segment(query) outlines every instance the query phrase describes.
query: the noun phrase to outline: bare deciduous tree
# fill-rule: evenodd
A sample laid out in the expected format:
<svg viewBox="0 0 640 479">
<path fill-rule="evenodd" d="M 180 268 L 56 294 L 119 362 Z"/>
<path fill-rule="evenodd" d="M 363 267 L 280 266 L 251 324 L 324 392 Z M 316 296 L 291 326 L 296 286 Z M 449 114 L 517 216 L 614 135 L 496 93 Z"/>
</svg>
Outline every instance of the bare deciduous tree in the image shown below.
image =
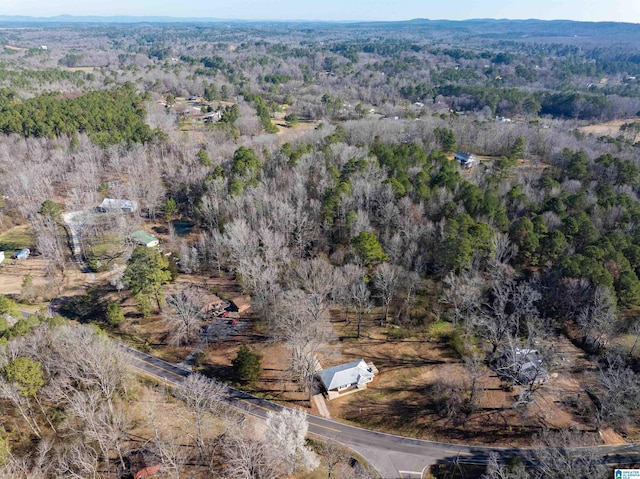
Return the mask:
<svg viewBox="0 0 640 479">
<path fill-rule="evenodd" d="M 284 475 L 290 475 L 297 471 L 312 471 L 318 466 L 319 460 L 315 453 L 306 446 L 306 436 L 308 428 L 307 416 L 305 412 L 295 409 L 284 409 L 278 414 L 268 412 L 266 421 L 267 429 L 265 436 L 265 442 L 271 446 L 273 451 L 277 453 L 281 463 L 282 470 Z"/>
<path fill-rule="evenodd" d="M 287 345 L 291 352 L 291 371 L 298 382 L 311 396 L 314 377 L 318 365 L 317 354 L 331 336 L 331 326 L 329 322 L 328 311 L 319 304 L 318 297 L 312 294 L 308 294 L 301 290 L 297 289 L 285 292 L 279 302 L 276 326 L 274 330 L 276 337 Z"/>
<path fill-rule="evenodd" d="M 576 322 L 580 328 L 583 343 L 595 351 L 597 351 L 606 346 L 608 339 L 617 329 L 617 317 L 616 312 L 615 297 L 613 293 L 609 288 L 602 286 L 598 286 L 593 293 L 590 303 L 581 309 L 576 319 Z"/>
<path fill-rule="evenodd" d="M 615 355 L 607 355 L 599 365 L 597 370 L 593 375 L 594 385 L 588 390 L 593 401 L 595 412 L 594 416 L 596 428 L 599 431 L 605 421 L 615 427 L 624 427 L 627 420 L 638 407 L 638 397 L 640 393 L 640 382 L 635 372 L 626 364 L 621 356 Z"/>
<path fill-rule="evenodd" d="M 400 285 L 400 270 L 397 266 L 384 262 L 375 269 L 373 280 L 374 286 L 383 305 L 383 316 L 381 321 L 381 325 L 385 324 L 388 318 L 389 310 L 391 304 Z"/>
<path fill-rule="evenodd" d="M 185 402 L 188 407 L 193 430 L 193 439 L 200 452 L 201 459 L 207 459 L 210 465 L 214 458 L 215 442 L 211 441 L 207 432 L 215 426 L 213 419 L 217 423 L 222 415 L 223 407 L 221 402 L 224 392 L 225 386 L 217 381 L 208 378 L 198 373 L 193 373 L 187 377 L 175 391 L 176 396 Z"/>
<path fill-rule="evenodd" d="M 166 296 L 167 305 L 170 307 L 162 312 L 163 320 L 167 322 L 170 330 L 171 338 L 171 342 L 178 345 L 191 343 L 197 338 L 200 331 L 201 322 L 204 317 L 205 297 L 204 299 L 205 292 L 202 288 L 194 287 L 188 287 L 176 294 Z"/>
</svg>

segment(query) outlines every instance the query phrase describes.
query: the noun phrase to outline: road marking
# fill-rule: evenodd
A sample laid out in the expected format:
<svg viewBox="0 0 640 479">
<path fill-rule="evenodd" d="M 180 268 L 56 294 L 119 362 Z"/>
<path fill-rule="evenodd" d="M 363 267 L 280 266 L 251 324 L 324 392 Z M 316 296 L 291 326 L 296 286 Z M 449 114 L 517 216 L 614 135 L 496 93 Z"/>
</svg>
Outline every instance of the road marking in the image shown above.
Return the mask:
<svg viewBox="0 0 640 479">
<path fill-rule="evenodd" d="M 137 355 L 133 355 L 134 359 L 138 361 L 149 365 L 162 371 L 172 375 L 181 379 L 185 379 L 183 378 L 185 377 L 171 370 L 164 367 L 164 365 L 159 365 L 155 363 L 146 360 Z"/>
<path fill-rule="evenodd" d="M 445 453 L 460 455 L 472 456 L 474 455 L 473 453 L 459 450 L 444 450 Z"/>
<path fill-rule="evenodd" d="M 329 430 L 335 432 L 339 433 L 343 431 L 342 430 L 337 429 L 326 426 L 311 422 L 308 422 L 309 425 L 312 425 L 321 428 Z"/>
<path fill-rule="evenodd" d="M 273 410 L 274 409 L 267 408 L 258 404 L 254 404 L 254 403 L 246 399 L 239 399 L 239 401 L 243 402 L 252 406 L 253 407 L 259 408 L 268 412 L 272 412 L 273 413 L 278 412 Z"/>
</svg>

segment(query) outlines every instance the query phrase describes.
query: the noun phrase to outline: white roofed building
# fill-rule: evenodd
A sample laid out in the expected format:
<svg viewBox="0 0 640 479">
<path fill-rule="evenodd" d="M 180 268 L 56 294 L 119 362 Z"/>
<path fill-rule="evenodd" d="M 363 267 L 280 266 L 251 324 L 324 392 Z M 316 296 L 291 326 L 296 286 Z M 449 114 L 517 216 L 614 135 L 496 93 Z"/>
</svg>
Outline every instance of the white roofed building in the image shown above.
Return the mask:
<svg viewBox="0 0 640 479">
<path fill-rule="evenodd" d="M 367 364 L 363 359 L 322 370 L 319 374 L 321 380 L 328 393 L 329 399 L 333 399 L 347 392 L 355 392 L 356 390 L 365 389 L 367 384 L 371 382 L 378 371 L 373 364 Z"/>
<path fill-rule="evenodd" d="M 135 201 L 120 199 L 105 198 L 102 202 L 98 207 L 98 210 L 102 212 L 108 212 L 121 211 L 127 213 L 131 213 L 137 211 L 137 204 Z"/>
</svg>

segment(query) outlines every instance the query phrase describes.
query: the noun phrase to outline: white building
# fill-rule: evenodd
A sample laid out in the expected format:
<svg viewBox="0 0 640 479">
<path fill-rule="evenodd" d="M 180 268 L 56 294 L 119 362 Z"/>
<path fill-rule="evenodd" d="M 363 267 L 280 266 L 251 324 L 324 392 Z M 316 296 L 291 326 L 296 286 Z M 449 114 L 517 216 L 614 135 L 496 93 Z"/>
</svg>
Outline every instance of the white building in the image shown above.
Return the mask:
<svg viewBox="0 0 640 479">
<path fill-rule="evenodd" d="M 319 375 L 322 382 L 328 393 L 329 399 L 333 399 L 347 392 L 352 392 L 362 389 L 366 389 L 366 385 L 373 380 L 375 375 L 378 371 L 373 364 L 367 364 L 363 359 L 322 370 Z"/>
<path fill-rule="evenodd" d="M 102 202 L 98 207 L 98 210 L 102 212 L 112 212 L 121 211 L 127 213 L 131 213 L 137 211 L 137 204 L 135 201 L 120 199 L 105 198 Z"/>
</svg>

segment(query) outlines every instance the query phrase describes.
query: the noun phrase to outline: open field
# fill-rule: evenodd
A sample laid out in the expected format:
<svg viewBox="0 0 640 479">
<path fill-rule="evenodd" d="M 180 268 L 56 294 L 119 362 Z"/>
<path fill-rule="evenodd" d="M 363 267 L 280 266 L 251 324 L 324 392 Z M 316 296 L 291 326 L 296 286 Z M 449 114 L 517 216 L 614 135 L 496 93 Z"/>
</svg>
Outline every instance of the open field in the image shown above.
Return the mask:
<svg viewBox="0 0 640 479">
<path fill-rule="evenodd" d="M 28 248 L 33 251 L 35 248 L 35 237 L 31 228 L 27 225 L 23 225 L 12 228 L 0 235 L 0 251 L 4 251 L 7 258 L 22 248 Z"/>
<path fill-rule="evenodd" d="M 596 136 L 607 136 L 616 137 L 622 133 L 620 128 L 623 124 L 637 121 L 637 118 L 633 118 L 629 119 L 621 119 L 599 123 L 591 125 L 580 127 L 579 130 L 587 134 L 590 134 Z M 633 140 L 633 142 L 637 142 L 639 138 L 637 134 Z"/>
<path fill-rule="evenodd" d="M 344 342 L 330 362 L 322 361 L 324 367 L 362 358 L 375 364 L 381 372 L 367 390 L 330 401 L 328 405 L 332 417 L 340 418 L 378 429 L 427 439 L 492 444 L 527 445 L 542 423 L 554 428 L 575 428 L 579 430 L 589 429 L 578 417 L 576 409 L 565 405 L 567 397 L 587 397 L 580 384 L 585 370 L 592 367 L 583 352 L 564 339 L 560 339 L 556 347 L 563 361 L 549 380 L 534 395 L 534 401 L 525 411 L 513 407 L 519 392 L 517 385 L 510 391 L 501 389 L 501 382 L 493 371 L 487 370 L 479 377 L 480 390 L 478 409 L 473 413 L 448 415 L 434 409 L 433 398 L 440 386 L 466 389 L 470 375 L 456 354 L 439 340 L 414 338 L 396 341 L 388 340 L 382 328 L 371 328 L 366 338 Z"/>
<path fill-rule="evenodd" d="M 64 70 L 74 72 L 78 72 L 93 73 L 98 67 L 94 67 L 88 66 L 90 67 L 64 67 Z"/>
</svg>

